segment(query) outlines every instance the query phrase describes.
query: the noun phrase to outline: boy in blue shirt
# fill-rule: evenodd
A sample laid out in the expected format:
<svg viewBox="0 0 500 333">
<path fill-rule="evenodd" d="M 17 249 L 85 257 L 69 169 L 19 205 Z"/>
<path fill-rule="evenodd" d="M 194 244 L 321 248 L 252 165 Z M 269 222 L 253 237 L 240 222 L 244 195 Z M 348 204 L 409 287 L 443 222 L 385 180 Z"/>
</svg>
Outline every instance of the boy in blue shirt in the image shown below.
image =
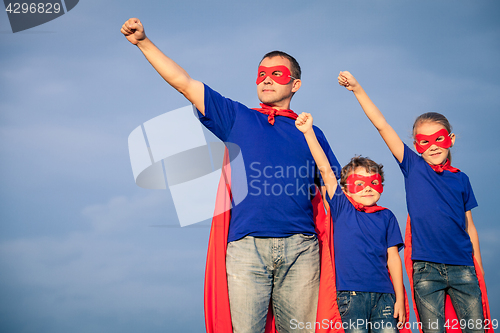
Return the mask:
<svg viewBox="0 0 500 333">
<path fill-rule="evenodd" d="M 342 169 L 340 186 L 320 145 L 312 128 L 313 119 L 309 113 L 303 113 L 296 119 L 296 126 L 303 133 L 322 176 L 328 194 L 327 198 L 331 211 L 334 229 L 334 240 L 337 298 L 338 306 L 345 332 L 398 332 L 397 327 L 405 323 L 406 316 L 405 295 L 403 284 L 401 260 L 398 253 L 403 243 L 398 223 L 392 212 L 385 208 L 376 205 L 383 190 L 383 175 L 382 166 L 367 158 L 355 157 Z"/>
</svg>

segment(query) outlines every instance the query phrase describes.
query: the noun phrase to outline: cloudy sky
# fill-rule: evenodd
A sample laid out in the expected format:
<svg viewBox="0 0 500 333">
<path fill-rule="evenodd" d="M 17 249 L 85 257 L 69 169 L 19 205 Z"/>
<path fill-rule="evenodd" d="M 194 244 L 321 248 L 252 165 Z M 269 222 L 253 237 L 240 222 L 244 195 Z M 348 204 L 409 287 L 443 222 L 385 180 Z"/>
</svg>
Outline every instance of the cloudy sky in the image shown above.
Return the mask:
<svg viewBox="0 0 500 333">
<path fill-rule="evenodd" d="M 479 206 L 472 211 L 479 235 L 493 319 L 500 319 L 500 267 L 496 258 L 500 251 L 500 228 L 496 211 L 500 150 L 497 146 L 500 103 L 500 4 L 495 0 L 347 1 L 190 1 L 111 1 L 81 0 L 73 10 L 55 20 L 23 32 L 12 33 L 6 13 L 0 14 L 0 291 L 0 332 L 204 332 L 203 305 L 204 268 L 209 227 L 202 223 L 181 229 L 169 190 L 146 190 L 135 185 L 126 140 L 135 127 L 162 113 L 188 105 L 185 99 L 161 80 L 136 47 L 127 42 L 118 30 L 127 18 L 140 17 L 151 40 L 195 77 L 225 95 L 252 107 L 258 106 L 255 84 L 256 66 L 264 53 L 278 48 L 295 56 L 303 69 L 303 85 L 292 101 L 293 110 L 312 112 L 317 125 L 322 128 L 342 165 L 356 154 L 366 155 L 385 165 L 386 185 L 380 204 L 390 208 L 397 215 L 403 233 L 406 214 L 403 180 L 397 164 L 351 94 L 335 82 L 339 70 L 351 70 L 406 143 L 411 143 L 410 132 L 415 116 L 432 110 L 447 115 L 458 137 L 453 152 L 453 164 L 469 175 Z"/>
</svg>

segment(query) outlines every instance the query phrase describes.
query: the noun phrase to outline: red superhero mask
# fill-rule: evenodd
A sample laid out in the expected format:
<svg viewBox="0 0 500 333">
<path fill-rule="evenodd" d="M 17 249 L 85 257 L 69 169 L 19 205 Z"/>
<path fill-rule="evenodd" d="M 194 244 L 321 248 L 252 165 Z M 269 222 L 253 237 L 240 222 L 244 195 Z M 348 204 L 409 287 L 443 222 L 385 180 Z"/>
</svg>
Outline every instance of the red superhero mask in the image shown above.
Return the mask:
<svg viewBox="0 0 500 333">
<path fill-rule="evenodd" d="M 369 176 L 362 176 L 358 174 L 352 174 L 346 178 L 346 187 L 350 193 L 356 193 L 364 190 L 366 186 L 370 186 L 374 190 L 381 194 L 383 191 L 382 179 L 380 174 L 376 174 Z M 362 183 L 359 182 L 362 181 Z"/>
<path fill-rule="evenodd" d="M 279 66 L 267 67 L 263 66 L 259 66 L 258 71 L 258 76 L 256 82 L 257 85 L 264 81 L 269 75 L 272 80 L 279 84 L 284 85 L 288 84 L 290 82 L 290 78 L 294 79 L 292 78 L 290 70 L 285 66 L 281 65 Z"/>
<path fill-rule="evenodd" d="M 447 130 L 443 128 L 435 133 L 430 135 L 417 134 L 415 137 L 416 140 L 415 143 L 417 151 L 421 154 L 428 150 L 432 145 L 436 145 L 442 148 L 447 149 L 451 147 L 452 143 L 451 139 Z M 427 141 L 427 143 L 423 144 L 420 142 Z"/>
</svg>

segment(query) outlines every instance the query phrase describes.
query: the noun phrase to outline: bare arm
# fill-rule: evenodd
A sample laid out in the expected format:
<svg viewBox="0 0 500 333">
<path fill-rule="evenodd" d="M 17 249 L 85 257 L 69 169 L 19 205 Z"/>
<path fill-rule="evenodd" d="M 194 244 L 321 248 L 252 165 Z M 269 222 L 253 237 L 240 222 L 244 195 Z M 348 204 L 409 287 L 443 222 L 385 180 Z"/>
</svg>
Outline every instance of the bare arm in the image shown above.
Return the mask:
<svg viewBox="0 0 500 333">
<path fill-rule="evenodd" d="M 329 206 L 326 195 L 328 194 L 327 191 L 326 186 L 321 186 L 321 189 L 320 189 L 322 197 L 323 204 L 326 210 L 330 209 L 329 208 Z"/>
<path fill-rule="evenodd" d="M 484 277 L 484 268 L 483 268 L 481 255 L 478 234 L 472 218 L 472 214 L 470 210 L 465 213 L 466 221 L 466 230 L 470 237 L 473 249 L 473 252 L 474 256 L 478 263 L 481 271 L 481 273 Z"/>
<path fill-rule="evenodd" d="M 405 307 L 403 279 L 402 269 L 402 265 L 397 246 L 393 246 L 388 249 L 388 257 L 387 264 L 394 288 L 396 297 L 396 302 L 394 306 L 394 318 L 398 318 L 398 327 L 402 322 L 404 325 L 406 318 L 406 311 Z"/>
<path fill-rule="evenodd" d="M 366 115 L 372 123 L 377 129 L 392 153 L 397 159 L 401 163 L 404 156 L 404 144 L 392 127 L 387 122 L 385 118 L 381 112 L 368 96 L 362 87 L 350 73 L 346 71 L 340 73 L 338 78 L 339 84 L 345 86 L 348 90 L 352 91 L 357 99 Z"/>
<path fill-rule="evenodd" d="M 129 41 L 140 49 L 146 58 L 165 81 L 182 94 L 204 115 L 205 110 L 204 103 L 204 87 L 202 82 L 192 79 L 184 69 L 167 56 L 160 50 L 146 37 L 143 26 L 138 18 L 131 18 L 123 24 L 121 31 Z"/>
<path fill-rule="evenodd" d="M 320 171 L 327 191 L 330 199 L 334 196 L 337 185 L 337 180 L 335 174 L 332 169 L 329 161 L 320 144 L 319 143 L 312 127 L 313 123 L 313 117 L 308 113 L 302 113 L 297 119 L 295 123 L 297 128 L 303 133 L 308 144 L 309 148 L 317 166 Z"/>
</svg>

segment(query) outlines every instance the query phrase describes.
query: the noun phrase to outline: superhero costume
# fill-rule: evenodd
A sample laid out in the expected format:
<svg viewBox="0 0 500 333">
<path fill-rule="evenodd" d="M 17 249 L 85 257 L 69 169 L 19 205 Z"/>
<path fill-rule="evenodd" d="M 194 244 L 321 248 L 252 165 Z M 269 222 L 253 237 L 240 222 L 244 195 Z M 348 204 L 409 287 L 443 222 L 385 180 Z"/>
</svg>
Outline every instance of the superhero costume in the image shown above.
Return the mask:
<svg viewBox="0 0 500 333">
<path fill-rule="evenodd" d="M 232 333 L 232 328 L 225 266 L 227 239 L 231 210 L 231 173 L 228 154 L 226 150 L 218 191 L 215 211 L 224 211 L 224 213 L 214 216 L 212 223 L 208 248 L 205 278 L 205 320 L 207 333 Z M 320 247 L 321 269 L 318 303 L 318 309 L 316 322 L 320 324 L 316 332 L 343 333 L 342 324 L 336 300 L 335 276 L 332 227 L 330 215 L 325 212 L 321 196 L 318 192 L 312 201 L 316 225 L 316 230 Z M 268 312 L 268 318 L 266 326 L 266 333 L 276 333 L 271 305 Z M 327 325 L 323 325 L 326 319 Z"/>
<path fill-rule="evenodd" d="M 360 204 L 344 193 L 338 185 L 332 198 L 328 198 L 334 224 L 334 239 L 337 248 L 335 265 L 337 270 L 337 288 L 342 291 L 355 292 L 352 296 L 359 292 L 364 293 L 373 293 L 374 297 L 386 298 L 382 294 L 394 294 L 394 288 L 387 266 L 387 249 L 396 245 L 400 250 L 403 245 L 403 241 L 396 218 L 387 208 L 375 205 L 367 206 Z M 344 320 L 373 320 L 375 324 L 380 318 L 376 315 L 363 312 L 369 308 L 364 308 L 360 317 L 353 317 L 347 313 Z M 373 181 L 379 177 L 364 177 L 355 174 L 346 178 L 347 185 L 352 188 L 354 180 L 373 178 Z M 409 317 L 409 305 L 405 290 L 403 296 L 407 321 Z M 357 308 L 352 308 L 353 313 L 357 313 Z M 404 327 L 400 332 L 406 331 L 411 332 Z M 346 297 L 345 292 L 339 296 Z M 365 276 L 371 276 L 368 281 Z M 364 185 L 369 185 L 368 180 Z M 381 187 L 377 190 L 382 191 Z"/>
<path fill-rule="evenodd" d="M 477 205 L 467 176 L 458 169 L 451 166 L 449 159 L 442 165 L 430 165 L 405 145 L 403 161 L 399 164 L 405 177 L 408 211 L 409 212 L 406 229 L 404 258 L 406 271 L 409 278 L 417 322 L 421 322 L 416 305 L 413 280 L 413 260 L 427 261 L 452 265 L 459 265 L 474 266 L 481 292 L 483 315 L 486 323 L 491 323 L 485 333 L 493 333 L 484 278 L 481 274 L 476 260 L 473 256 L 470 238 L 466 232 L 464 226 L 465 212 L 470 210 Z M 451 324 L 453 321 L 458 322 L 450 297 L 446 294 L 445 301 L 445 324 L 448 323 L 447 332 L 460 331 L 459 325 L 454 330 Z M 431 135 L 418 138 L 430 142 L 421 149 L 417 149 L 423 152 L 430 148 L 431 144 L 437 144 L 436 140 L 441 136 L 446 139 L 441 141 L 445 148 L 449 145 L 447 131 L 441 130 Z M 424 208 L 433 207 L 433 215 L 426 214 Z M 410 218 L 419 220 L 420 224 L 410 223 Z M 418 253 L 415 252 L 415 244 L 419 249 Z M 421 234 L 417 239 L 416 233 Z M 443 247 L 435 250 L 436 246 Z"/>
<path fill-rule="evenodd" d="M 310 196 L 307 192 L 319 178 L 311 153 L 301 132 L 296 129 L 294 120 L 289 118 L 273 111 L 266 115 L 222 96 L 205 85 L 205 115 L 199 114 L 200 122 L 223 142 L 232 143 L 227 146 L 231 161 L 240 154 L 243 162 L 238 169 L 234 169 L 232 179 L 233 197 L 236 204 L 232 206 L 231 225 L 228 235 L 228 242 L 236 241 L 246 236 L 261 237 L 286 237 L 296 234 L 314 235 L 315 231 Z M 332 169 L 338 172 L 340 167 L 323 133 L 318 128 L 313 127 L 319 142 L 332 165 Z M 274 126 L 270 121 L 275 120 Z M 274 189 L 279 190 L 270 193 Z"/>
<path fill-rule="evenodd" d="M 219 184 L 215 212 L 225 212 L 213 217 L 207 253 L 204 293 L 205 323 L 207 333 L 232 333 L 232 329 L 225 264 L 226 256 L 227 238 L 230 220 L 231 196 L 231 172 L 228 155 L 226 150 Z M 343 333 L 342 320 L 338 311 L 334 257 L 333 228 L 329 210 L 325 213 L 321 196 L 318 192 L 312 201 L 320 251 L 321 272 L 316 323 L 320 323 L 314 331 L 320 333 Z M 272 311 L 272 306 L 270 303 L 265 333 L 276 333 Z M 405 300 L 406 318 L 409 319 L 409 306 L 405 290 Z M 408 328 L 402 328 L 400 333 L 412 333 Z M 377 206 L 374 211 L 384 210 L 384 207 Z M 358 210 L 364 210 L 360 206 Z"/>
<path fill-rule="evenodd" d="M 414 309 L 417 321 L 420 322 L 420 320 L 415 300 L 413 282 L 413 260 L 411 259 L 412 251 L 412 238 L 410 217 L 408 214 L 405 236 L 405 245 L 404 256 L 405 266 L 410 283 Z M 489 327 L 485 328 L 485 333 L 494 333 L 491 322 L 491 318 L 487 293 L 484 277 L 481 273 L 479 267 L 477 260 L 473 257 L 474 265 L 480 289 L 481 289 L 483 314 L 485 322 L 489 323 Z M 458 318 L 452 304 L 450 296 L 446 293 L 445 302 L 445 321 L 448 321 L 448 327 L 446 327 L 446 333 L 458 333 L 462 332 L 459 325 L 455 329 L 452 324 L 454 322 L 458 322 Z M 419 325 L 419 331 L 423 333 L 421 328 Z"/>
<path fill-rule="evenodd" d="M 228 332 L 232 330 L 229 308 L 225 263 L 225 254 L 227 243 L 241 238 L 248 234 L 258 237 L 284 237 L 298 233 L 308 233 L 327 234 L 318 230 L 322 226 L 314 227 L 313 214 L 317 209 L 312 204 L 309 196 L 288 195 L 282 199 L 278 196 L 269 197 L 250 195 L 237 205 L 231 205 L 230 193 L 237 199 L 238 185 L 240 190 L 244 182 L 237 172 L 228 172 L 226 181 L 219 188 L 216 212 L 225 212 L 214 217 L 208 251 L 205 290 L 206 325 L 209 332 Z M 257 112 L 249 109 L 241 104 L 227 99 L 205 86 L 205 115 L 200 115 L 200 121 L 222 141 L 235 143 L 241 147 L 241 151 L 244 156 L 246 170 L 255 170 L 253 163 L 259 163 L 269 168 L 275 165 L 281 166 L 285 160 L 289 165 L 303 168 L 303 164 L 314 162 L 302 134 L 296 129 L 289 110 L 274 110 L 264 105 Z M 315 128 L 325 151 L 332 162 L 333 169 L 341 169 L 337 161 L 320 130 Z M 280 208 L 281 215 L 286 216 L 284 228 L 278 225 L 279 219 L 273 220 L 272 211 L 276 207 Z M 308 171 L 305 177 L 299 173 L 300 177 L 292 176 L 293 182 L 312 183 L 313 173 Z M 258 219 L 263 219 L 275 221 L 271 223 L 262 223 L 257 229 L 250 223 Z M 224 167 L 224 171 L 228 170 L 227 162 L 231 156 L 231 146 L 228 146 L 228 155 Z M 335 287 L 329 296 L 322 299 L 335 300 Z M 289 180 L 282 177 L 278 179 L 284 185 Z M 256 180 L 256 175 L 250 174 L 250 180 Z M 320 250 L 328 242 L 319 243 Z M 334 270 L 330 263 L 331 276 L 334 276 Z M 274 124 L 276 114 L 287 116 L 277 118 Z M 325 283 L 320 281 L 320 289 L 329 291 L 321 286 Z M 231 184 L 233 192 L 225 188 Z M 329 304 L 321 309 L 326 309 L 334 306 Z M 257 173 L 265 175 L 266 169 Z M 270 183 L 275 178 L 265 178 Z M 323 276 L 328 276 L 326 267 Z M 294 201 L 291 208 L 289 201 Z M 322 318 L 335 318 L 333 317 L 322 316 Z M 299 211 L 292 206 L 300 207 Z M 228 226 L 231 219 L 231 230 Z M 264 118 L 261 113 L 268 114 Z M 329 265 L 320 263 L 324 267 Z M 270 211 L 265 207 L 270 207 Z"/>
</svg>

